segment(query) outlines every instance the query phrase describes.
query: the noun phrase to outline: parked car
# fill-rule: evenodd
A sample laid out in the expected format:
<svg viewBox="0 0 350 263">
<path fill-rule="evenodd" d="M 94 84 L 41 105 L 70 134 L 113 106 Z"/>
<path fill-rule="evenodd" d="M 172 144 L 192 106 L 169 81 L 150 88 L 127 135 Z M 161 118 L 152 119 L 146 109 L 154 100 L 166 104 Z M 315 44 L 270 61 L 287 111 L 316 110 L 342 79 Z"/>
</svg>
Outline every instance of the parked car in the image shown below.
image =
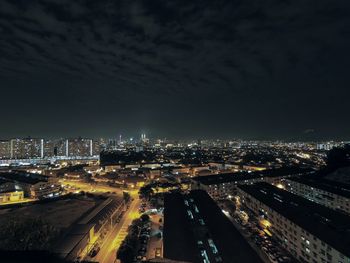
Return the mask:
<svg viewBox="0 0 350 263">
<path fill-rule="evenodd" d="M 90 257 L 94 257 L 99 253 L 100 249 L 100 247 L 96 246 L 98 247 L 95 247 L 91 250 L 89 255 Z"/>
</svg>

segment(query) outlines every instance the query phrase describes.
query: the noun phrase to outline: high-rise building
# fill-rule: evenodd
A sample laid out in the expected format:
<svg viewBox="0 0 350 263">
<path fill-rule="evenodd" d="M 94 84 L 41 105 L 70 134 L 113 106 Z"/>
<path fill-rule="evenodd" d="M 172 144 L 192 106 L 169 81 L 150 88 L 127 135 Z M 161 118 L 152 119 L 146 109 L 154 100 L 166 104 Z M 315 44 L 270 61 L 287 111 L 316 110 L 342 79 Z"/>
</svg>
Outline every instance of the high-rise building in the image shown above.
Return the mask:
<svg viewBox="0 0 350 263">
<path fill-rule="evenodd" d="M 105 150 L 106 148 L 107 150 L 107 143 L 105 139 L 101 138 L 99 139 L 94 139 L 92 142 L 92 155 L 99 155 L 101 151 Z"/>
<path fill-rule="evenodd" d="M 0 143 L 0 159 L 10 159 L 11 157 L 11 144 L 10 140 L 1 140 Z"/>
<path fill-rule="evenodd" d="M 33 138 L 26 138 L 22 139 L 12 139 L 11 142 L 11 158 L 16 159 L 37 158 L 42 158 L 43 156 L 43 139 Z"/>
<path fill-rule="evenodd" d="M 93 154 L 93 144 L 91 139 L 80 138 L 77 138 L 73 139 L 68 139 L 66 142 L 67 147 L 66 150 L 66 156 L 71 157 L 79 156 L 80 157 L 92 156 Z"/>
<path fill-rule="evenodd" d="M 149 141 L 149 140 L 146 136 L 146 134 L 141 134 L 141 142 L 144 143 L 148 143 Z"/>
<path fill-rule="evenodd" d="M 51 157 L 55 156 L 55 151 L 56 141 L 54 140 L 44 140 L 43 145 L 43 156 L 46 157 Z"/>
<path fill-rule="evenodd" d="M 54 156 L 67 156 L 67 140 L 63 139 L 59 139 L 55 141 L 54 146 Z"/>
</svg>

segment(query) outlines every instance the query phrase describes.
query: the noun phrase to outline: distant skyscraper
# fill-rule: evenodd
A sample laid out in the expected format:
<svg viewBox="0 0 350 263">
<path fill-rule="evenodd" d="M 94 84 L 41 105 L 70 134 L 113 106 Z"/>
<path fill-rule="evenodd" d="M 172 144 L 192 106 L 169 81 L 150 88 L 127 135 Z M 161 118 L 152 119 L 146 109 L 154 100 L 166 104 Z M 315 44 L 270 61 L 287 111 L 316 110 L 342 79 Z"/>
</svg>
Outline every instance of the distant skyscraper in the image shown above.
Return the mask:
<svg viewBox="0 0 350 263">
<path fill-rule="evenodd" d="M 100 139 L 96 139 L 92 141 L 92 155 L 99 155 L 101 151 L 105 150 L 106 148 L 107 150 L 107 143 L 105 139 L 101 138 Z"/>
<path fill-rule="evenodd" d="M 1 140 L 0 143 L 0 159 L 7 159 L 11 158 L 11 144 L 10 140 Z"/>
<path fill-rule="evenodd" d="M 55 139 L 53 140 L 43 140 L 43 157 L 64 156 L 66 156 L 66 140 L 64 139 Z"/>
<path fill-rule="evenodd" d="M 32 138 L 27 138 L 23 139 L 12 139 L 11 142 L 11 158 L 17 159 L 28 158 L 39 158 L 43 157 L 43 151 L 42 149 L 43 145 L 43 141 L 42 139 Z"/>
<path fill-rule="evenodd" d="M 51 157 L 57 155 L 56 153 L 55 155 L 55 141 L 53 140 L 44 140 L 43 143 L 43 156 L 46 157 Z"/>
<path fill-rule="evenodd" d="M 146 136 L 146 134 L 141 134 L 141 142 L 144 143 L 148 143 L 149 141 L 149 140 Z"/>
<path fill-rule="evenodd" d="M 92 156 L 93 154 L 93 147 L 92 140 L 90 139 L 81 138 L 77 138 L 75 139 L 68 139 L 67 142 L 67 156 L 72 157 L 76 156 L 83 157 Z"/>
<path fill-rule="evenodd" d="M 118 145 L 120 145 L 119 141 L 116 139 L 110 139 L 108 140 L 107 149 L 111 149 L 114 150 L 118 148 Z"/>
</svg>

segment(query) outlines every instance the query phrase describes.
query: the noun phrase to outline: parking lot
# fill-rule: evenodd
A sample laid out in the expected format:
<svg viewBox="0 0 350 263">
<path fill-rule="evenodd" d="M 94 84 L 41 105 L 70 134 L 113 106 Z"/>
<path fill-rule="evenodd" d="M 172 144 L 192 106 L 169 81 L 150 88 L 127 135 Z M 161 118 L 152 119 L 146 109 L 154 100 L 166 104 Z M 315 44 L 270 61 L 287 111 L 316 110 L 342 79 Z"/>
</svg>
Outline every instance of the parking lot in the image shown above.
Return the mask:
<svg viewBox="0 0 350 263">
<path fill-rule="evenodd" d="M 238 212 L 232 214 L 224 213 L 229 217 L 236 227 L 247 240 L 260 256 L 266 263 L 291 263 L 298 262 L 291 256 L 289 252 L 285 250 L 273 236 L 269 236 L 260 225 L 258 221 L 254 215 L 250 214 L 249 216 L 249 220 L 246 221 L 242 219 Z"/>
<path fill-rule="evenodd" d="M 147 259 L 157 258 L 158 257 L 162 257 L 163 237 L 163 215 L 159 213 L 158 213 L 154 215 L 151 215 L 151 228 L 150 239 L 148 243 Z"/>
<path fill-rule="evenodd" d="M 162 237 L 163 217 L 162 213 L 153 208 L 144 200 L 140 203 L 139 212 L 149 216 L 150 221 L 144 224 L 141 228 L 139 234 L 139 248 L 137 252 L 136 262 L 140 262 L 157 257 L 162 257 Z"/>
<path fill-rule="evenodd" d="M 277 241 L 276 241 L 271 237 L 265 234 L 262 234 L 261 229 L 258 228 L 256 224 L 252 223 L 249 223 L 242 229 L 247 231 L 250 235 L 250 239 L 266 254 L 270 262 L 275 263 L 281 263 L 294 262 L 294 261 L 287 251 L 280 246 Z"/>
</svg>

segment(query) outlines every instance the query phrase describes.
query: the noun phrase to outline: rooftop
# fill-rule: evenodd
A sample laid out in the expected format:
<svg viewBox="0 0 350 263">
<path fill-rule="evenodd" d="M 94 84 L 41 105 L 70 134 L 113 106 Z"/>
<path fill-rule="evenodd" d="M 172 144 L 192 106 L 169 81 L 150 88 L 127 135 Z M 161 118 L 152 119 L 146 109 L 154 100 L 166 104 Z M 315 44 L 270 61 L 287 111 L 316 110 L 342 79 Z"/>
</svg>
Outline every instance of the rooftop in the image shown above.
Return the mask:
<svg viewBox="0 0 350 263">
<path fill-rule="evenodd" d="M 283 176 L 294 175 L 310 173 L 314 170 L 310 169 L 307 169 L 291 167 L 284 167 L 277 169 L 272 169 L 260 171 L 248 172 L 226 173 L 212 175 L 204 176 L 200 176 L 192 178 L 193 180 L 206 185 L 210 185 L 240 181 L 255 179 L 269 177 L 278 177 Z"/>
<path fill-rule="evenodd" d="M 103 224 L 108 216 L 112 214 L 121 204 L 122 200 L 119 198 L 114 197 L 110 197 L 107 199 L 99 205 L 89 213 L 81 220 L 80 219 L 79 224 L 94 224 L 95 226 L 95 231 L 99 231 L 100 228 Z"/>
<path fill-rule="evenodd" d="M 350 198 L 350 185 L 345 183 L 337 182 L 325 179 L 321 179 L 311 178 L 299 177 L 297 178 L 291 178 L 290 180 L 316 188 L 332 193 L 349 198 Z"/>
<path fill-rule="evenodd" d="M 349 248 L 350 240 L 350 217 L 310 201 L 306 199 L 275 187 L 267 183 L 257 183 L 252 185 L 243 185 L 237 186 L 242 190 L 252 196 L 283 216 L 313 235 L 317 237 L 337 250 L 350 258 L 350 252 Z"/>
<path fill-rule="evenodd" d="M 196 190 L 190 192 L 190 194 L 184 195 L 177 193 L 166 195 L 165 199 L 164 238 L 164 257 L 176 260 L 189 261 L 194 263 L 203 262 L 203 258 L 207 258 L 209 262 L 262 262 L 258 256 L 216 204 L 205 191 Z"/>
<path fill-rule="evenodd" d="M 82 240 L 88 236 L 90 231 L 94 226 L 94 224 L 86 224 L 82 225 L 76 224 L 71 227 L 69 232 L 55 247 L 53 252 L 56 254 L 60 255 L 62 258 L 66 258 L 79 244 Z"/>
<path fill-rule="evenodd" d="M 188 235 L 191 231 L 191 227 L 187 220 L 183 197 L 180 193 L 174 193 L 172 194 L 166 194 L 164 200 L 164 240 L 163 238 L 164 246 L 164 257 L 180 261 L 196 262 L 196 257 L 197 251 L 196 242 L 192 235 Z"/>
</svg>

